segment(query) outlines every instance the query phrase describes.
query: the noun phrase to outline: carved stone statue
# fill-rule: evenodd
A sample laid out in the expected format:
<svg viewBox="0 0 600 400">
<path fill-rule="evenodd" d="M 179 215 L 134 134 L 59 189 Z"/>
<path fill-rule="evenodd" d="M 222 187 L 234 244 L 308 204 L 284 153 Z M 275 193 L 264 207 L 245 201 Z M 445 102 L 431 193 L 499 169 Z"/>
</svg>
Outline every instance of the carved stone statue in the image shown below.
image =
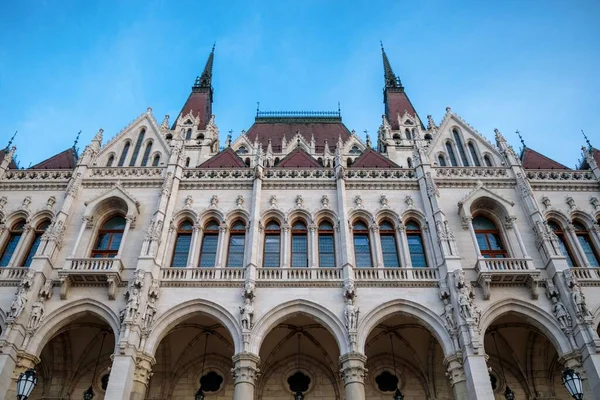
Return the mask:
<svg viewBox="0 0 600 400">
<path fill-rule="evenodd" d="M 591 315 L 586 303 L 584 294 L 582 293 L 580 288 L 578 285 L 574 285 L 572 289 L 572 299 L 574 304 L 576 308 L 577 314 L 580 318 L 583 318 Z"/>
<path fill-rule="evenodd" d="M 327 195 L 323 195 L 321 199 L 321 203 L 323 208 L 328 208 L 330 203 L 329 199 Z"/>
<path fill-rule="evenodd" d="M 386 196 L 387 195 L 381 195 L 380 199 L 380 203 L 382 206 L 383 207 L 388 207 L 388 200 Z"/>
<path fill-rule="evenodd" d="M 243 297 L 246 299 L 248 299 L 252 300 L 255 296 L 255 286 L 254 282 L 250 281 L 246 281 L 245 283 Z"/>
<path fill-rule="evenodd" d="M 240 316 L 242 330 L 248 330 L 252 329 L 253 325 L 253 321 L 254 311 L 252 303 L 250 298 L 245 298 L 243 306 L 240 306 L 240 310 L 241 318 Z"/>
<path fill-rule="evenodd" d="M 128 297 L 127 303 L 126 314 L 126 319 L 131 320 L 135 319 L 137 315 L 139 307 L 140 301 L 140 296 L 138 287 L 134 287 Z"/>
<path fill-rule="evenodd" d="M 363 201 L 361 196 L 359 195 L 357 195 L 354 200 L 354 202 L 357 208 L 359 208 L 363 207 Z"/>
<path fill-rule="evenodd" d="M 304 204 L 304 200 L 302 196 L 303 195 L 298 195 L 295 200 L 296 206 L 298 208 L 302 208 Z"/>
<path fill-rule="evenodd" d="M 210 200 L 210 206 L 213 207 L 217 207 L 219 201 L 217 196 L 215 195 L 213 195 Z"/>
<path fill-rule="evenodd" d="M 572 328 L 572 322 L 571 318 L 566 309 L 563 303 L 559 300 L 557 296 L 553 296 L 552 299 L 553 304 L 552 307 L 552 311 L 554 315 L 558 321 L 560 325 L 563 330 Z"/>
<path fill-rule="evenodd" d="M 191 195 L 189 195 L 185 198 L 184 202 L 184 206 L 187 208 L 189 208 L 191 207 L 193 203 L 193 199 Z"/>
<path fill-rule="evenodd" d="M 453 331 L 457 328 L 455 319 L 454 318 L 454 308 L 448 298 L 444 298 L 444 313 L 442 314 L 444 317 L 446 322 L 447 328 L 449 331 Z"/>
<path fill-rule="evenodd" d="M 155 303 L 157 298 L 151 295 L 148 299 L 142 320 L 142 326 L 145 331 L 149 331 L 152 325 L 155 316 L 157 312 L 157 308 Z"/>
<path fill-rule="evenodd" d="M 20 286 L 16 294 L 15 298 L 11 304 L 9 313 L 9 317 L 17 319 L 24 309 L 27 302 L 26 290 L 24 286 Z"/>
<path fill-rule="evenodd" d="M 350 331 L 357 331 L 359 312 L 359 308 L 355 307 L 351 298 L 346 298 L 346 303 L 344 311 L 345 320 L 346 328 Z"/>
<path fill-rule="evenodd" d="M 44 305 L 41 300 L 37 300 L 37 301 L 33 303 L 32 308 L 27 327 L 27 329 L 33 330 L 37 330 L 41 323 L 42 319 L 44 315 Z"/>
<path fill-rule="evenodd" d="M 344 298 L 353 300 L 356 296 L 356 292 L 355 285 L 353 281 L 350 280 L 345 283 L 344 290 Z"/>
<path fill-rule="evenodd" d="M 277 207 L 277 197 L 274 195 L 272 195 L 270 199 L 270 206 L 273 207 Z"/>
<path fill-rule="evenodd" d="M 240 208 L 244 206 L 244 197 L 242 195 L 238 195 L 236 201 L 236 206 Z"/>
<path fill-rule="evenodd" d="M 410 208 L 414 207 L 414 201 L 412 197 L 413 196 L 407 195 L 405 198 L 405 204 L 406 204 L 408 208 Z"/>
</svg>

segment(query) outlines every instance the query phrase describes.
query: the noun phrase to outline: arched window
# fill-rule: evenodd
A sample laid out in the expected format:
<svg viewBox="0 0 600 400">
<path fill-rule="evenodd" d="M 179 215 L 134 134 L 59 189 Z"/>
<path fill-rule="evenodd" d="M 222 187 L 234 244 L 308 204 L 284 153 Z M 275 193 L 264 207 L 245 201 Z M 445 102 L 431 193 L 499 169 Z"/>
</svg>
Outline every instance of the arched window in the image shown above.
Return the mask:
<svg viewBox="0 0 600 400">
<path fill-rule="evenodd" d="M 592 242 L 588 231 L 581 222 L 573 222 L 573 226 L 578 240 L 582 248 L 586 258 L 588 262 L 590 267 L 600 267 L 600 259 L 596 250 Z"/>
<path fill-rule="evenodd" d="M 96 242 L 91 254 L 91 258 L 113 258 L 117 255 L 121 242 L 126 223 L 125 217 L 120 216 L 115 216 L 105 221 L 98 233 Z"/>
<path fill-rule="evenodd" d="M 188 264 L 188 260 L 192 236 L 193 225 L 191 221 L 185 220 L 178 226 L 172 260 L 171 267 L 186 267 Z"/>
<path fill-rule="evenodd" d="M 280 158 L 278 157 L 276 157 L 274 161 L 274 166 L 275 166 L 280 162 Z"/>
<path fill-rule="evenodd" d="M 251 161 L 249 157 L 248 156 L 245 160 L 245 165 L 248 167 L 250 167 L 251 163 Z"/>
<path fill-rule="evenodd" d="M 405 129 L 405 135 L 407 140 L 412 140 L 412 135 L 409 129 Z"/>
<path fill-rule="evenodd" d="M 420 226 L 417 222 L 413 221 L 408 221 L 405 226 L 406 230 L 407 240 L 411 259 L 411 263 L 412 267 L 427 267 L 427 261 L 423 241 L 422 232 Z"/>
<path fill-rule="evenodd" d="M 565 234 L 561 227 L 557 222 L 553 221 L 549 221 L 548 224 L 556 236 L 557 237 L 561 252 L 566 259 L 569 266 L 574 267 L 575 265 L 573 261 L 572 253 L 567 241 Z"/>
<path fill-rule="evenodd" d="M 409 157 L 408 156 L 407 161 L 408 168 L 412 168 L 413 167 L 412 163 L 412 159 Z"/>
<path fill-rule="evenodd" d="M 492 167 L 493 165 L 492 161 L 489 155 L 485 154 L 483 158 L 484 160 L 485 165 L 489 167 Z"/>
<path fill-rule="evenodd" d="M 152 166 L 158 166 L 160 162 L 160 155 L 158 154 L 156 154 L 153 159 Z"/>
<path fill-rule="evenodd" d="M 383 221 L 379 227 L 380 238 L 383 256 L 383 263 L 384 267 L 393 267 L 397 268 L 400 267 L 396 237 L 394 227 L 389 221 Z"/>
<path fill-rule="evenodd" d="M 122 151 L 118 164 L 119 167 L 123 166 L 125 163 L 130 146 L 130 142 L 126 142 Z"/>
<path fill-rule="evenodd" d="M 483 216 L 476 216 L 472 222 L 481 255 L 485 258 L 503 258 L 507 257 L 507 252 L 503 245 L 500 232 L 494 222 L 488 218 Z"/>
<path fill-rule="evenodd" d="M 438 162 L 439 166 L 444 167 L 447 165 L 446 162 L 445 158 L 441 153 L 438 157 Z"/>
<path fill-rule="evenodd" d="M 151 152 L 153 144 L 152 140 L 148 141 L 145 149 L 141 164 L 141 166 L 147 166 Z"/>
<path fill-rule="evenodd" d="M 349 153 L 354 155 L 358 155 L 363 153 L 362 152 L 359 148 L 359 147 L 355 145 L 353 146 L 352 146 Z"/>
<path fill-rule="evenodd" d="M 143 130 L 139 133 L 129 165 L 130 166 L 135 166 L 136 161 L 140 151 L 145 135 L 145 129 L 141 129 Z"/>
<path fill-rule="evenodd" d="M 353 162 L 351 158 L 348 158 L 347 161 L 347 166 L 348 168 L 352 166 Z"/>
<path fill-rule="evenodd" d="M 297 221 L 292 225 L 291 256 L 291 267 L 308 267 L 308 248 L 307 231 L 307 227 L 305 223 L 301 221 Z"/>
<path fill-rule="evenodd" d="M 211 220 L 204 226 L 199 266 L 202 267 L 213 267 L 215 266 L 219 232 L 219 225 L 216 220 Z"/>
<path fill-rule="evenodd" d="M 469 164 L 467 156 L 459 133 L 457 129 L 453 129 L 452 131 L 455 142 L 459 151 L 460 156 L 463 164 L 463 166 L 469 166 Z"/>
<path fill-rule="evenodd" d="M 185 139 L 186 140 L 191 140 L 192 134 L 192 129 L 190 128 L 188 128 L 186 132 Z"/>
<path fill-rule="evenodd" d="M 9 238 L 2 251 L 2 255 L 0 258 L 0 266 L 7 266 L 9 263 L 15 251 L 19 241 L 24 231 L 25 222 L 26 221 L 22 220 L 15 223 L 12 227 L 9 232 Z"/>
<path fill-rule="evenodd" d="M 240 268 L 243 267 L 243 260 L 244 256 L 245 242 L 246 226 L 244 221 L 238 219 L 231 227 L 230 232 L 228 253 L 227 262 L 227 267 L 236 267 Z"/>
<path fill-rule="evenodd" d="M 335 253 L 334 230 L 333 225 L 328 221 L 324 221 L 319 224 L 318 231 L 319 259 L 319 267 L 326 267 L 330 268 L 335 267 Z"/>
<path fill-rule="evenodd" d="M 115 158 L 114 154 L 111 154 L 108 159 L 107 162 L 106 166 L 108 167 L 112 167 L 114 163 Z"/>
<path fill-rule="evenodd" d="M 280 236 L 281 230 L 279 224 L 275 221 L 270 221 L 265 227 L 264 249 L 263 256 L 263 267 L 280 267 Z"/>
<path fill-rule="evenodd" d="M 247 148 L 244 146 L 240 146 L 236 152 L 238 154 L 247 154 L 248 152 Z"/>
<path fill-rule="evenodd" d="M 400 144 L 398 142 L 402 141 L 401 140 L 401 138 L 400 134 L 396 133 L 393 135 L 393 139 L 396 143 L 396 144 Z"/>
<path fill-rule="evenodd" d="M 468 147 L 473 161 L 475 166 L 481 166 L 481 165 L 477 152 L 475 148 L 475 144 L 471 141 L 468 142 Z"/>
<path fill-rule="evenodd" d="M 42 222 L 38 225 L 34 231 L 34 238 L 27 252 L 23 266 L 28 267 L 31 265 L 32 259 L 35 255 L 39 246 L 42 237 L 45 231 L 49 227 L 50 222 L 46 220 Z"/>
<path fill-rule="evenodd" d="M 458 166 L 458 165 L 451 142 L 447 141 L 449 142 L 446 142 L 446 148 L 450 161 L 451 165 L 455 167 Z"/>
<path fill-rule="evenodd" d="M 185 167 L 189 167 L 190 163 L 190 157 L 188 157 L 186 158 Z"/>
<path fill-rule="evenodd" d="M 200 132 L 199 132 L 196 137 L 196 139 L 200 140 L 204 140 L 205 138 L 205 137 L 204 133 Z"/>
<path fill-rule="evenodd" d="M 371 267 L 372 265 L 369 235 L 368 228 L 366 224 L 361 221 L 356 221 L 353 226 L 353 235 L 354 247 L 356 263 L 356 267 L 362 268 L 367 267 Z"/>
</svg>

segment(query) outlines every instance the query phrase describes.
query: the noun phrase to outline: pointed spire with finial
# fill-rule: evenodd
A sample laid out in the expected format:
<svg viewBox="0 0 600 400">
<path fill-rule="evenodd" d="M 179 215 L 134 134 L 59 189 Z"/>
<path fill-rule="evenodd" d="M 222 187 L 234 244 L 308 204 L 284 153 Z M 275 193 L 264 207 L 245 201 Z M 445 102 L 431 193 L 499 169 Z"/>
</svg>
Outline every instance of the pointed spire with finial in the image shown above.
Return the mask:
<svg viewBox="0 0 600 400">
<path fill-rule="evenodd" d="M 18 132 L 19 131 L 15 131 L 15 133 L 13 135 L 10 139 L 5 149 L 6 150 L 8 151 L 11 147 L 15 137 Z"/>
<path fill-rule="evenodd" d="M 583 128 L 581 131 L 587 144 L 588 150 L 591 154 L 593 148 L 591 144 L 589 139 L 583 130 Z"/>
<path fill-rule="evenodd" d="M 194 84 L 193 89 L 207 88 L 211 88 L 212 82 L 212 73 L 214 57 L 215 45 L 214 43 L 208 58 L 201 76 L 197 77 Z"/>
<path fill-rule="evenodd" d="M 402 84 L 399 78 L 394 73 L 383 46 L 383 44 L 380 40 L 384 70 L 385 86 L 393 88 L 403 88 Z"/>
<path fill-rule="evenodd" d="M 518 136 L 522 145 L 523 151 L 526 147 L 526 145 L 520 131 L 518 130 L 515 131 L 515 132 Z"/>
</svg>

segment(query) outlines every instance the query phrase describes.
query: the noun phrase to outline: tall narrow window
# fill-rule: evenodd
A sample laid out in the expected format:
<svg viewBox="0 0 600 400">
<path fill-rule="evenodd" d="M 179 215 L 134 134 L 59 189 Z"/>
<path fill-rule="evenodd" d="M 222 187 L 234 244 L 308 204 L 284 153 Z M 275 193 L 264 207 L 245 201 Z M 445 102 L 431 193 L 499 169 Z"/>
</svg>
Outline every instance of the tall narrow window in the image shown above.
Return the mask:
<svg viewBox="0 0 600 400">
<path fill-rule="evenodd" d="M 412 140 L 412 135 L 410 130 L 409 129 L 405 129 L 405 135 L 407 140 Z"/>
<path fill-rule="evenodd" d="M 371 253 L 369 235 L 368 228 L 366 224 L 361 221 L 356 221 L 353 226 L 353 235 L 354 247 L 356 263 L 356 267 L 363 268 L 372 266 Z"/>
<path fill-rule="evenodd" d="M 114 258 L 118 253 L 126 223 L 125 217 L 120 216 L 116 216 L 109 219 L 104 223 L 99 231 L 95 246 L 92 251 L 91 256 L 93 258 Z"/>
<path fill-rule="evenodd" d="M 142 146 L 145 135 L 145 129 L 142 129 L 138 136 L 131 159 L 129 165 L 130 166 L 135 166 L 136 161 Z"/>
<path fill-rule="evenodd" d="M 149 140 L 146 145 L 146 146 L 142 160 L 141 165 L 142 166 L 147 166 L 151 152 L 153 144 L 154 143 L 150 140 Z"/>
<path fill-rule="evenodd" d="M 484 162 L 487 167 L 492 167 L 493 165 L 492 161 L 489 155 L 484 155 Z"/>
<path fill-rule="evenodd" d="M 265 227 L 264 249 L 263 256 L 263 267 L 280 267 L 280 236 L 281 230 L 279 224 L 274 221 L 270 221 Z"/>
<path fill-rule="evenodd" d="M 575 265 L 573 261 L 572 253 L 570 248 L 566 240 L 565 234 L 560 225 L 554 221 L 549 221 L 548 224 L 555 234 L 558 240 L 558 242 L 562 255 L 566 258 L 567 262 L 570 267 L 574 267 Z"/>
<path fill-rule="evenodd" d="M 500 232 L 494 222 L 483 216 L 477 216 L 472 221 L 481 255 L 485 258 L 507 258 L 507 253 L 503 245 Z"/>
<path fill-rule="evenodd" d="M 39 246 L 42 237 L 45 231 L 49 225 L 49 221 L 44 221 L 38 225 L 34 231 L 34 238 L 28 250 L 27 254 L 23 263 L 23 266 L 28 267 L 31 265 L 32 259 L 35 255 Z"/>
<path fill-rule="evenodd" d="M 0 258 L 0 266 L 7 266 L 11 259 L 15 251 L 20 239 L 23 234 L 25 223 L 25 221 L 17 221 L 10 230 L 8 240 L 2 251 L 2 255 Z"/>
<path fill-rule="evenodd" d="M 219 232 L 219 225 L 216 221 L 212 220 L 205 225 L 203 233 L 199 266 L 202 267 L 213 267 L 215 266 Z"/>
<path fill-rule="evenodd" d="M 467 156 L 459 133 L 457 129 L 453 129 L 452 132 L 463 164 L 463 166 L 469 166 L 469 164 Z"/>
<path fill-rule="evenodd" d="M 393 267 L 397 268 L 401 266 L 400 265 L 398 254 L 395 231 L 393 226 L 389 221 L 384 221 L 379 225 L 380 238 L 383 256 L 383 263 L 385 267 Z"/>
<path fill-rule="evenodd" d="M 451 165 L 452 166 L 456 167 L 458 165 L 457 161 L 451 142 L 447 141 L 449 142 L 446 142 L 446 148 Z"/>
<path fill-rule="evenodd" d="M 125 163 L 130 146 L 130 142 L 126 142 L 122 151 L 118 164 L 119 167 L 123 166 Z"/>
<path fill-rule="evenodd" d="M 153 159 L 152 166 L 159 166 L 160 160 L 160 155 L 158 154 L 156 154 Z"/>
<path fill-rule="evenodd" d="M 307 228 L 305 223 L 301 221 L 297 221 L 292 225 L 291 258 L 291 267 L 308 267 L 308 251 Z"/>
<path fill-rule="evenodd" d="M 112 167 L 114 163 L 115 157 L 112 153 L 108 158 L 106 166 L 108 167 Z"/>
<path fill-rule="evenodd" d="M 328 221 L 324 221 L 319 224 L 318 233 L 319 255 L 319 267 L 326 267 L 330 268 L 335 267 L 335 253 L 334 232 L 333 225 Z"/>
<path fill-rule="evenodd" d="M 480 163 L 479 157 L 475 148 L 475 144 L 473 142 L 469 141 L 468 143 L 468 147 L 473 161 L 475 166 L 481 166 L 481 161 Z"/>
<path fill-rule="evenodd" d="M 440 154 L 438 157 L 438 162 L 439 166 L 444 167 L 447 165 L 446 162 L 445 158 L 444 156 Z"/>
<path fill-rule="evenodd" d="M 425 251 L 424 247 L 423 242 L 422 232 L 419 224 L 414 221 L 408 221 L 405 226 L 406 230 L 407 240 L 411 259 L 411 263 L 412 267 L 427 267 L 427 263 Z"/>
<path fill-rule="evenodd" d="M 230 230 L 229 245 L 228 251 L 227 266 L 230 267 L 236 267 L 240 268 L 243 267 L 243 261 L 245 245 L 245 240 L 246 226 L 243 221 L 236 221 L 232 226 Z"/>
<path fill-rule="evenodd" d="M 188 260 L 191 242 L 193 226 L 191 221 L 187 220 L 182 222 L 179 226 L 177 230 L 172 260 L 171 267 L 186 267 L 188 264 Z"/>
<path fill-rule="evenodd" d="M 600 263 L 598 254 L 591 240 L 588 230 L 579 222 L 573 222 L 573 224 L 577 238 L 583 250 L 585 256 L 588 262 L 590 267 L 600 267 Z"/>
<path fill-rule="evenodd" d="M 192 129 L 190 128 L 188 128 L 186 132 L 186 134 L 185 139 L 187 140 L 191 140 L 192 134 Z"/>
</svg>

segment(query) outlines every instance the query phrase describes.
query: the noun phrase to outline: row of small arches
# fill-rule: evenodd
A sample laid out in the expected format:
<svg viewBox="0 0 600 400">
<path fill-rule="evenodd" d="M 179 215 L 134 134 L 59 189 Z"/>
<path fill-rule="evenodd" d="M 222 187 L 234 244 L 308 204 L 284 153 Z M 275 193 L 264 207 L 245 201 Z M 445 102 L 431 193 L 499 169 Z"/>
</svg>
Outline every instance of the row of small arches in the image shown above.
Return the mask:
<svg viewBox="0 0 600 400">
<path fill-rule="evenodd" d="M 146 130 L 142 129 L 139 134 L 134 147 L 133 152 L 129 161 L 129 166 L 135 166 L 145 138 Z M 131 142 L 129 140 L 125 142 L 116 166 L 121 167 L 125 166 L 131 146 Z M 145 147 L 140 165 L 141 166 L 147 166 L 151 156 L 153 144 L 153 140 L 148 140 L 145 145 Z M 107 160 L 106 167 L 113 167 L 116 159 L 116 154 L 110 154 Z M 155 153 L 152 158 L 152 166 L 158 166 L 160 163 L 160 153 Z"/>
<path fill-rule="evenodd" d="M 493 167 L 493 161 L 489 154 L 483 154 L 483 164 L 476 144 L 471 140 L 467 141 L 467 146 L 465 147 L 458 129 L 454 128 L 452 130 L 452 134 L 454 141 L 448 139 L 445 143 L 446 154 L 442 153 L 438 154 L 438 166 L 451 166 L 455 167 L 460 166 L 471 166 L 471 159 L 473 165 L 477 167 L 484 165 L 488 167 Z M 460 165 L 455 150 L 456 148 L 460 157 Z M 467 154 L 467 150 L 471 158 L 470 160 Z"/>
</svg>

